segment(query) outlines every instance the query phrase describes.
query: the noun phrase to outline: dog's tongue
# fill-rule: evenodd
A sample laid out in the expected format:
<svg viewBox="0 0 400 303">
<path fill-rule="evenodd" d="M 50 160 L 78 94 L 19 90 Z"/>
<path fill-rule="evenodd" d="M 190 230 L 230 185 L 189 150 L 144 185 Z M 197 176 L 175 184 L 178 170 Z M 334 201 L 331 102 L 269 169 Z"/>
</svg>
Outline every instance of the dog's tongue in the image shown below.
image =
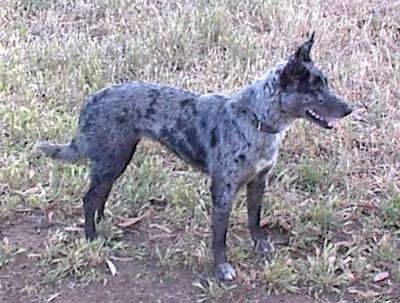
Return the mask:
<svg viewBox="0 0 400 303">
<path fill-rule="evenodd" d="M 339 119 L 332 117 L 324 117 L 325 121 L 326 121 L 328 126 L 334 128 L 337 126 L 338 122 Z"/>
</svg>

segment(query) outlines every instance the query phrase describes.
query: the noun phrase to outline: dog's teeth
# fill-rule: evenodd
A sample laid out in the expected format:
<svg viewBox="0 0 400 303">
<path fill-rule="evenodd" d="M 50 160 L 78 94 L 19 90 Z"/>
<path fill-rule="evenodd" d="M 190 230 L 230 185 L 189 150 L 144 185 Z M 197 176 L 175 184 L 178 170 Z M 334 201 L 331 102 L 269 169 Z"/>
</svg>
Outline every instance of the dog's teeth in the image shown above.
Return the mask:
<svg viewBox="0 0 400 303">
<path fill-rule="evenodd" d="M 318 120 L 323 121 L 325 121 L 323 117 L 319 116 L 317 113 L 310 109 L 309 111 L 308 109 L 308 113 L 313 117 Z"/>
</svg>

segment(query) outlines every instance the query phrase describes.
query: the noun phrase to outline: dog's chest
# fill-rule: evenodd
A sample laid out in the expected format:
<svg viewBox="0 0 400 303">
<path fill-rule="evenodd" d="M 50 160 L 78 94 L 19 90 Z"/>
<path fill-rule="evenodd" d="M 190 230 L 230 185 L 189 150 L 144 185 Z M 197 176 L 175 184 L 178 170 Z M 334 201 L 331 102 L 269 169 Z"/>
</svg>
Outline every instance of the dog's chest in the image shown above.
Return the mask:
<svg viewBox="0 0 400 303">
<path fill-rule="evenodd" d="M 270 170 L 275 164 L 277 160 L 280 145 L 283 138 L 285 134 L 276 134 L 278 135 L 267 136 L 260 141 L 260 149 L 259 147 L 260 152 L 256 154 L 256 161 L 254 161 L 254 169 L 256 174 L 261 172 Z"/>
<path fill-rule="evenodd" d="M 255 166 L 255 173 L 257 174 L 265 170 L 267 170 L 274 166 L 275 162 L 274 160 L 270 159 L 268 159 L 268 160 L 263 158 L 259 160 L 258 161 Z"/>
</svg>

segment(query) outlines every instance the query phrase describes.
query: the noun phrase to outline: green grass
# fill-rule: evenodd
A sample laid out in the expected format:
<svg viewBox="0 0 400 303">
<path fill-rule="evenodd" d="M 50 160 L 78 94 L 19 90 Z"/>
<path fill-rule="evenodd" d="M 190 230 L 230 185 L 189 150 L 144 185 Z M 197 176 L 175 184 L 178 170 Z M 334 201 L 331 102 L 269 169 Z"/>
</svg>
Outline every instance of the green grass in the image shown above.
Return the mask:
<svg viewBox="0 0 400 303">
<path fill-rule="evenodd" d="M 125 244 L 119 240 L 122 235 L 121 231 L 112 226 L 106 229 L 103 227 L 108 222 L 103 222 L 99 227 L 100 240 L 89 242 L 81 238 L 73 240 L 65 233 L 57 230 L 47 244 L 45 250 L 40 253 L 39 260 L 39 265 L 48 269 L 43 279 L 44 283 L 54 282 L 68 276 L 82 282 L 93 281 L 100 281 L 103 277 L 106 265 L 111 255 L 117 255 L 126 254 L 127 248 Z"/>
<path fill-rule="evenodd" d="M 382 207 L 382 212 L 385 226 L 390 227 L 397 229 L 400 227 L 400 223 L 398 219 L 400 216 L 400 196 L 396 195 L 384 203 Z"/>
<path fill-rule="evenodd" d="M 298 270 L 297 270 L 293 261 L 288 255 L 284 256 L 280 255 L 278 256 L 274 256 L 273 260 L 265 263 L 262 276 L 269 293 L 283 294 L 288 293 L 295 293 L 299 291 L 299 280 L 300 276 Z"/>
<path fill-rule="evenodd" d="M 88 167 L 58 163 L 31 154 L 34 142 L 45 139 L 66 142 L 74 134 L 80 108 L 87 95 L 107 85 L 132 79 L 170 84 L 204 93 L 212 91 L 231 93 L 264 74 L 266 70 L 291 53 L 311 29 L 316 30 L 316 41 L 312 56 L 327 75 L 335 91 L 353 104 L 355 112 L 334 131 L 323 130 L 306 122 L 296 122 L 284 142 L 279 161 L 264 198 L 263 218 L 267 228 L 279 230 L 289 236 L 288 247 L 278 246 L 279 253 L 268 263 L 254 257 L 245 225 L 246 217 L 244 195 L 240 194 L 232 212 L 228 237 L 229 256 L 239 271 L 238 282 L 232 286 L 239 292 L 250 283 L 258 283 L 266 293 L 307 293 L 317 298 L 328 296 L 345 297 L 349 288 L 358 290 L 350 294 L 353 301 L 392 302 L 393 286 L 400 281 L 398 238 L 399 233 L 400 201 L 399 165 L 400 109 L 398 105 L 400 81 L 399 32 L 398 4 L 394 1 L 324 1 L 308 2 L 264 0 L 202 1 L 156 1 L 110 0 L 89 2 L 81 0 L 33 1 L 6 0 L 0 7 L 0 165 L 0 222 L 26 221 L 31 217 L 20 210 L 41 214 L 58 227 L 49 229 L 36 240 L 48 245 L 40 253 L 38 267 L 46 271 L 44 286 L 69 278 L 76 282 L 104 280 L 109 274 L 106 260 L 121 256 L 152 264 L 166 271 L 179 271 L 178 263 L 198 273 L 210 275 L 211 258 L 209 236 L 210 197 L 206 177 L 188 166 L 157 144 L 146 142 L 141 143 L 130 166 L 114 187 L 106 207 L 106 221 L 100 227 L 101 240 L 89 244 L 82 240 L 82 233 L 66 233 L 62 228 L 82 226 L 81 199 L 87 187 Z M 125 230 L 116 226 L 122 219 L 139 216 L 154 207 L 156 214 L 146 220 L 141 244 L 130 244 L 126 237 L 137 237 L 135 227 Z M 13 245 L 13 234 L 0 241 L 0 267 L 8 270 L 16 255 L 26 255 L 27 244 Z M 195 283 L 196 301 L 220 300 L 230 291 L 210 278 L 207 283 Z M 390 283 L 373 284 L 373 275 L 382 270 L 390 271 Z M 24 292 L 36 296 L 40 287 L 25 285 Z M 164 206 L 153 205 L 154 198 L 166 201 Z M 371 288 L 376 292 L 371 298 L 363 290 Z"/>
<path fill-rule="evenodd" d="M 3 238 L 0 242 L 0 269 L 5 266 L 11 261 L 13 257 L 24 252 L 25 250 L 26 249 L 20 248 L 19 249 L 16 245 L 12 244 L 8 238 Z"/>
</svg>

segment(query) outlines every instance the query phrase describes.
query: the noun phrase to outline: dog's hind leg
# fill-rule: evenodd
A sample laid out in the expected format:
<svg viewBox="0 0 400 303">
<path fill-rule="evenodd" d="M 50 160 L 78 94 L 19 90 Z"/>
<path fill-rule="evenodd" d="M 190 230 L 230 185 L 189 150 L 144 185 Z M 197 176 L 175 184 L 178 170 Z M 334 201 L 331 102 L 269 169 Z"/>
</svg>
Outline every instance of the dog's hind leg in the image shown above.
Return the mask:
<svg viewBox="0 0 400 303">
<path fill-rule="evenodd" d="M 120 165 L 121 169 L 119 170 L 117 178 L 124 172 L 132 157 L 136 149 L 137 143 L 138 145 L 139 140 L 137 140 L 133 145 L 131 148 L 132 148 L 131 152 L 127 154 L 127 156 L 124 162 L 124 159 L 121 159 Z M 97 216 L 96 220 L 98 224 L 103 218 L 104 216 L 104 210 L 107 199 L 104 199 L 102 203 L 98 205 L 97 212 Z M 122 164 L 125 163 L 124 165 Z"/>
<path fill-rule="evenodd" d="M 265 187 L 266 177 L 266 173 L 261 173 L 252 181 L 247 185 L 247 199 L 248 221 L 248 226 L 252 239 L 254 242 L 257 254 L 264 255 L 274 250 L 272 243 L 268 242 L 265 236 L 260 227 L 260 216 L 262 197 Z"/>
<path fill-rule="evenodd" d="M 89 190 L 83 199 L 84 204 L 85 222 L 85 226 L 84 226 L 86 238 L 91 240 L 96 237 L 95 221 L 94 220 L 96 210 L 97 212 L 97 221 L 100 221 L 104 214 L 104 210 L 105 204 L 112 186 L 117 179 L 124 171 L 131 159 L 136 148 L 136 146 L 139 140 L 135 140 L 134 144 L 124 144 L 116 147 L 111 154 L 104 153 L 100 158 L 92 159 L 91 168 L 91 178 Z"/>
</svg>

